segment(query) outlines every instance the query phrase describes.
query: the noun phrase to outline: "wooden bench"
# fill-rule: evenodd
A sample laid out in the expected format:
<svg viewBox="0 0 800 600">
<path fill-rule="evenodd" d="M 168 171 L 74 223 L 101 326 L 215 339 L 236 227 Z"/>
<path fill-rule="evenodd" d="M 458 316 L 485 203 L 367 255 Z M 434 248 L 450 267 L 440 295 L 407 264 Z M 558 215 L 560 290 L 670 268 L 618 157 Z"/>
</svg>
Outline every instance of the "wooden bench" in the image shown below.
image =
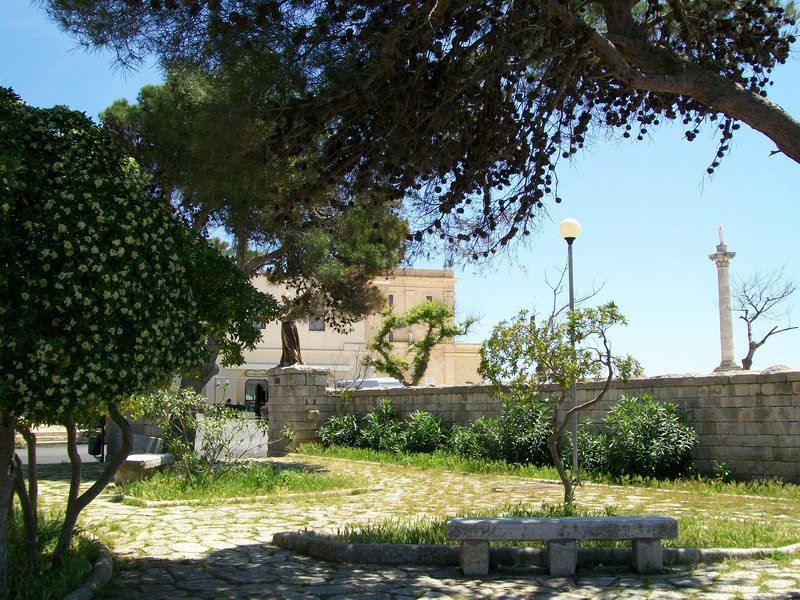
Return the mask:
<svg viewBox="0 0 800 600">
<path fill-rule="evenodd" d="M 577 561 L 577 541 L 588 540 L 631 540 L 633 565 L 636 571 L 642 573 L 659 571 L 663 568 L 661 539 L 677 537 L 678 531 L 677 520 L 671 517 L 659 516 L 621 516 L 617 517 L 513 518 L 449 518 L 446 525 L 446 538 L 461 541 L 460 562 L 464 575 L 487 575 L 489 568 L 489 541 L 520 541 L 541 540 L 546 542 L 545 563 L 550 574 L 556 576 L 572 576 L 575 572 Z"/>
</svg>

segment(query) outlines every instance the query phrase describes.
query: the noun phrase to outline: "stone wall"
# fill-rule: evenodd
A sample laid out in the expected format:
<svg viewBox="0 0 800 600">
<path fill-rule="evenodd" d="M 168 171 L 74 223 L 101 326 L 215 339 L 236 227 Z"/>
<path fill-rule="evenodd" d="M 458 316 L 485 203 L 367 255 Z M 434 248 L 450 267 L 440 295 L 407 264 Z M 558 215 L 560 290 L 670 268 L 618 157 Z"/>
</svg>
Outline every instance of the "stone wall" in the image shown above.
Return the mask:
<svg viewBox="0 0 800 600">
<path fill-rule="evenodd" d="M 689 423 L 697 431 L 698 441 L 693 453 L 696 467 L 702 471 L 712 471 L 715 460 L 724 462 L 739 475 L 755 478 L 780 477 L 787 481 L 800 482 L 800 371 L 770 373 L 735 372 L 702 376 L 672 376 L 636 379 L 626 383 L 615 383 L 605 400 L 580 415 L 580 420 L 600 421 L 610 405 L 624 395 L 653 395 L 657 400 L 673 402 L 685 409 Z M 487 385 L 407 389 L 361 390 L 351 392 L 349 401 L 343 405 L 340 392 L 324 387 L 328 380 L 326 372 L 302 367 L 291 367 L 271 371 L 269 410 L 272 437 L 286 424 L 290 424 L 301 442 L 314 439 L 318 427 L 336 412 L 353 412 L 361 417 L 375 408 L 381 399 L 388 397 L 403 417 L 418 409 L 439 415 L 449 424 L 464 424 L 480 416 L 495 417 L 501 413 L 502 404 L 492 397 L 492 387 Z M 578 386 L 578 402 L 593 398 L 602 386 L 598 382 Z"/>
<path fill-rule="evenodd" d="M 467 386 L 373 389 L 357 390 L 349 392 L 350 398 L 343 406 L 343 410 L 362 417 L 376 408 L 382 399 L 389 399 L 402 419 L 416 410 L 424 410 L 439 416 L 449 425 L 458 424 L 463 425 L 481 416 L 496 417 L 502 413 L 502 403 L 493 397 L 493 387 L 489 385 L 471 385 Z"/>
<path fill-rule="evenodd" d="M 284 427 L 289 427 L 294 433 L 298 443 L 315 440 L 317 430 L 331 416 L 336 413 L 336 409 L 341 403 L 340 395 L 326 391 L 330 382 L 328 371 L 302 366 L 277 367 L 267 371 L 268 391 L 268 417 L 270 426 L 268 455 L 273 456 L 283 455 L 287 450 L 287 445 L 281 434 Z"/>
<path fill-rule="evenodd" d="M 657 400 L 674 402 L 685 410 L 689 424 L 696 430 L 698 441 L 693 452 L 695 466 L 701 471 L 708 472 L 712 470 L 715 461 L 725 462 L 737 475 L 755 478 L 780 477 L 787 481 L 800 482 L 800 371 L 772 373 L 750 373 L 744 372 L 692 377 L 667 377 L 637 380 L 617 385 L 611 390 L 608 400 L 589 411 L 588 418 L 599 421 L 611 403 L 623 394 L 632 395 L 652 394 Z M 579 388 L 577 400 L 587 399 L 599 386 L 590 384 Z"/>
</svg>

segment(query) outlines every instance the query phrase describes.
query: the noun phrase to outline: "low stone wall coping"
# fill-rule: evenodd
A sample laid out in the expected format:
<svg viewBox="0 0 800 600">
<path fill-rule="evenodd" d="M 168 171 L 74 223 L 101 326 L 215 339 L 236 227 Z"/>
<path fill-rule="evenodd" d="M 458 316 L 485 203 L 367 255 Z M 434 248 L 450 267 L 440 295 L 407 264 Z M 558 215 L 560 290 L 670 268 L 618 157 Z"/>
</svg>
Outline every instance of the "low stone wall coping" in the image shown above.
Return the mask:
<svg viewBox="0 0 800 600">
<path fill-rule="evenodd" d="M 411 564 L 445 566 L 455 566 L 459 564 L 459 545 L 353 544 L 332 541 L 328 532 L 305 531 L 301 532 L 281 532 L 274 535 L 272 543 L 285 549 L 334 562 L 362 564 Z M 663 548 L 663 564 L 685 564 L 719 562 L 732 558 L 739 560 L 750 558 L 761 558 L 778 552 L 791 553 L 800 551 L 800 543 L 778 548 L 716 548 L 708 549 L 686 548 Z M 534 547 L 521 548 L 493 545 L 490 549 L 490 565 L 495 566 L 502 564 L 544 566 L 544 548 Z M 583 566 L 600 564 L 628 565 L 632 554 L 630 548 L 578 548 L 577 564 Z"/>
</svg>

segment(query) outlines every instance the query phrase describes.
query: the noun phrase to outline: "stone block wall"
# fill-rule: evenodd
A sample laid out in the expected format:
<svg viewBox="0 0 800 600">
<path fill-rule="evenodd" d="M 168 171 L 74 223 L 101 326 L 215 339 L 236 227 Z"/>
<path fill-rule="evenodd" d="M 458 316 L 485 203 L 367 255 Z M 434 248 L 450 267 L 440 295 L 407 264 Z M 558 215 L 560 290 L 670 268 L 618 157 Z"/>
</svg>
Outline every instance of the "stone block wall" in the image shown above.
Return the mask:
<svg viewBox="0 0 800 600">
<path fill-rule="evenodd" d="M 700 471 L 711 472 L 715 461 L 722 461 L 738 475 L 754 478 L 780 477 L 787 481 L 800 482 L 800 371 L 771 373 L 732 372 L 724 374 L 692 376 L 672 376 L 636 379 L 626 383 L 615 382 L 604 400 L 579 415 L 580 420 L 601 421 L 609 406 L 623 395 L 640 396 L 648 393 L 658 400 L 672 402 L 685 409 L 689 423 L 697 432 L 698 442 L 694 450 L 695 465 Z M 501 414 L 503 404 L 492 396 L 493 388 L 488 385 L 425 388 L 356 390 L 343 404 L 340 391 L 326 389 L 327 372 L 300 367 L 291 367 L 271 371 L 269 410 L 271 437 L 277 436 L 284 424 L 291 425 L 301 442 L 316 439 L 316 429 L 334 414 L 352 412 L 361 417 L 374 409 L 383 398 L 389 398 L 403 418 L 418 408 L 439 415 L 449 424 L 465 424 L 479 417 L 495 417 Z M 599 382 L 578 385 L 578 401 L 583 402 L 593 398 L 603 386 Z"/>
<path fill-rule="evenodd" d="M 581 420 L 588 418 L 595 422 L 600 421 L 611 403 L 617 400 L 623 395 L 653 395 L 657 400 L 673 402 L 685 410 L 688 422 L 697 432 L 697 444 L 693 452 L 695 467 L 704 472 L 712 472 L 715 461 L 725 462 L 737 475 L 753 478 L 779 477 L 787 481 L 800 482 L 800 372 L 767 373 L 732 372 L 718 375 L 650 378 L 615 384 L 610 391 L 608 399 L 581 416 Z M 579 387 L 578 402 L 587 399 L 601 387 L 595 383 Z"/>
<path fill-rule="evenodd" d="M 350 399 L 343 403 L 342 410 L 362 417 L 376 408 L 382 399 L 389 399 L 397 411 L 400 417 L 404 418 L 416 410 L 424 410 L 441 417 L 449 425 L 457 424 L 464 425 L 481 416 L 490 417 L 498 417 L 502 412 L 502 402 L 493 397 L 493 387 L 489 385 L 471 385 L 467 386 L 372 389 L 356 390 L 349 393 Z"/>
<path fill-rule="evenodd" d="M 268 416 L 270 427 L 268 455 L 276 457 L 286 453 L 287 446 L 280 433 L 286 426 L 294 432 L 298 443 L 317 440 L 317 430 L 335 411 L 341 400 L 338 394 L 328 393 L 326 389 L 329 383 L 328 370 L 299 366 L 277 367 L 267 371 L 267 379 L 269 387 Z"/>
</svg>

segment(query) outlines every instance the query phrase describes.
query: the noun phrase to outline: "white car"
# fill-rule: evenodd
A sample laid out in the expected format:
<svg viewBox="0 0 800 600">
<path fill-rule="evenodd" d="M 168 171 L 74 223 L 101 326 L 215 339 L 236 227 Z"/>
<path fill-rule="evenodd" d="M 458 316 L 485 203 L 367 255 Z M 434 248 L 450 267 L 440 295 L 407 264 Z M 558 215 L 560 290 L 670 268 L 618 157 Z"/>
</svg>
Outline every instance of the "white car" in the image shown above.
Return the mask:
<svg viewBox="0 0 800 600">
<path fill-rule="evenodd" d="M 342 380 L 336 381 L 336 387 L 339 388 L 355 389 L 378 388 L 401 388 L 405 386 L 399 381 L 390 377 L 380 377 L 376 378 L 368 378 L 352 380 L 352 379 Z"/>
</svg>

